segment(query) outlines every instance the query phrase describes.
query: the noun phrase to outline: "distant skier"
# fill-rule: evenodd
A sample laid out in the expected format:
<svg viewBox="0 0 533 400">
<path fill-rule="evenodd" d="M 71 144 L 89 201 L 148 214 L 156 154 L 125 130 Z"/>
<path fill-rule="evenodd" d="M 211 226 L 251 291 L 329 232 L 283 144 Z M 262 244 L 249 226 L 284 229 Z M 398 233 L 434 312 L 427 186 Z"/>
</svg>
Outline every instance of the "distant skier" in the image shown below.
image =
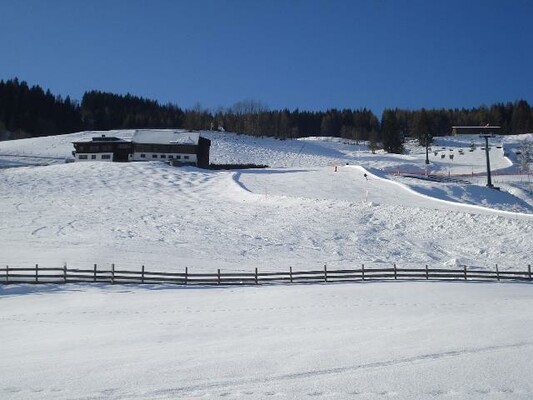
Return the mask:
<svg viewBox="0 0 533 400">
<path fill-rule="evenodd" d="M 364 173 L 364 177 L 367 181 L 368 179 L 368 177 L 366 173 Z"/>
</svg>

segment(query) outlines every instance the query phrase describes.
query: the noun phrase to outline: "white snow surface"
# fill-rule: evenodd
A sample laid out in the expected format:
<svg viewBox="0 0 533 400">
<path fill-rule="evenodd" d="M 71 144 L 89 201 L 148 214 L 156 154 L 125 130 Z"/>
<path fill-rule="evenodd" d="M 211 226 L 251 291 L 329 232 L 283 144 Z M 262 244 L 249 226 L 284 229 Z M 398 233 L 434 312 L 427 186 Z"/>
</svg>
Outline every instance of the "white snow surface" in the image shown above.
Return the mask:
<svg viewBox="0 0 533 400">
<path fill-rule="evenodd" d="M 484 177 L 460 176 L 474 184 L 432 182 L 398 176 L 396 171 L 420 173 L 426 169 L 424 149 L 408 143 L 406 155 L 371 154 L 365 145 L 331 137 L 283 141 L 224 133 L 202 132 L 212 141 L 211 162 L 270 164 L 266 169 L 219 171 L 171 167 L 161 163 L 63 163 L 73 150 L 72 142 L 104 134 L 130 140 L 135 131 L 109 131 L 0 142 L 0 264 L 24 268 L 32 265 L 86 267 L 98 263 L 101 270 L 115 263 L 117 268 L 176 271 L 213 272 L 218 268 L 228 271 L 307 269 L 366 266 L 430 266 L 448 268 L 475 268 L 526 269 L 532 258 L 533 209 L 530 176 L 518 174 L 516 152 L 521 140 L 532 140 L 532 135 L 495 138 L 491 155 L 494 182 L 502 191 L 485 188 Z M 120 285 L 0 285 L 0 399 L 192 399 L 215 398 L 260 399 L 268 398 L 397 399 L 533 399 L 532 368 L 533 291 L 530 284 L 423 282 L 369 282 L 353 284 L 328 284 L 222 288 Z M 471 175 L 485 170 L 484 151 L 468 151 L 473 136 L 435 139 L 427 173 Z"/>
<path fill-rule="evenodd" d="M 287 399 L 329 398 L 337 399 L 531 399 L 533 395 L 533 339 L 530 332 L 533 327 L 533 292 L 528 284 L 399 282 L 380 283 L 250 287 L 208 289 L 200 288 L 71 285 L 53 286 L 1 286 L 0 336 L 0 398 L 5 399 L 201 399 L 207 398 L 256 399 L 274 398 Z"/>
<path fill-rule="evenodd" d="M 533 204 L 528 175 L 498 175 L 499 170 L 510 172 L 514 163 L 495 146 L 491 153 L 495 184 L 503 182 L 515 192 L 491 190 L 482 184 L 438 183 L 395 176 L 393 171 L 423 171 L 424 148 L 409 146 L 407 155 L 371 154 L 364 145 L 334 138 L 311 138 L 303 140 L 280 140 L 225 133 L 203 132 L 212 142 L 212 162 L 269 164 L 272 168 L 225 171 L 211 171 L 194 168 L 174 168 L 158 162 L 134 163 L 63 163 L 73 149 L 71 141 L 98 136 L 103 132 L 82 132 L 75 134 L 0 143 L 0 159 L 21 165 L 43 159 L 50 165 L 0 169 L 0 227 L 1 231 L 0 264 L 14 266 L 60 266 L 66 263 L 71 266 L 86 267 L 96 263 L 106 269 L 114 262 L 118 268 L 139 268 L 144 264 L 148 270 L 183 270 L 186 266 L 196 271 L 235 270 L 263 270 L 316 269 L 325 265 L 345 268 L 396 263 L 401 266 L 461 266 L 509 269 L 525 269 L 532 259 Z M 430 164 L 431 172 L 471 173 L 484 170 L 485 154 L 479 149 L 459 155 L 459 148 L 468 149 L 472 137 L 438 138 L 433 150 L 457 155 L 447 164 L 438 157 Z M 512 148 L 524 137 L 494 139 Z M 105 135 L 130 138 L 136 131 L 108 131 Z"/>
<path fill-rule="evenodd" d="M 180 144 L 191 144 L 195 145 L 199 142 L 200 132 L 193 132 L 182 130 L 158 130 L 140 129 L 135 131 L 132 137 L 132 141 L 139 143 L 148 143 L 167 144 L 171 143 Z"/>
</svg>

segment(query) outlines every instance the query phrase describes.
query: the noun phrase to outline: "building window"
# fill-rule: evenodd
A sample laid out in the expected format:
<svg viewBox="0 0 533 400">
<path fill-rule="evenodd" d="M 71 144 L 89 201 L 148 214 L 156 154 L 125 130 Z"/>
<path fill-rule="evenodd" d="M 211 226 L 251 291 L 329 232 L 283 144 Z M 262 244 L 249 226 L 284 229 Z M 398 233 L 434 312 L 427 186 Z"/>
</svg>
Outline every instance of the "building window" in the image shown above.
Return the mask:
<svg viewBox="0 0 533 400">
<path fill-rule="evenodd" d="M 166 158 L 166 155 L 163 154 L 159 157 L 163 159 Z"/>
<path fill-rule="evenodd" d="M 184 159 L 187 160 L 189 159 L 189 156 L 185 155 L 187 156 L 184 156 Z"/>
<path fill-rule="evenodd" d="M 169 155 L 168 157 L 169 159 L 173 159 L 175 157 L 173 155 Z"/>
<path fill-rule="evenodd" d="M 105 160 L 103 159 L 107 160 L 111 159 L 111 156 L 107 154 L 103 154 L 101 157 L 102 160 Z"/>
<path fill-rule="evenodd" d="M 88 156 L 86 155 L 80 155 L 79 154 L 78 159 L 84 159 L 84 160 L 88 159 Z"/>
<path fill-rule="evenodd" d="M 157 156 L 158 155 L 154 154 L 153 153 L 152 158 L 157 158 Z"/>
<path fill-rule="evenodd" d="M 146 155 L 144 154 L 140 154 L 141 159 L 142 158 L 146 158 Z"/>
<path fill-rule="evenodd" d="M 92 156 L 91 154 L 91 159 L 94 160 L 97 158 L 95 154 L 93 154 Z"/>
<path fill-rule="evenodd" d="M 180 160 L 182 158 L 180 157 L 182 156 L 178 155 L 177 154 L 176 159 Z"/>
</svg>

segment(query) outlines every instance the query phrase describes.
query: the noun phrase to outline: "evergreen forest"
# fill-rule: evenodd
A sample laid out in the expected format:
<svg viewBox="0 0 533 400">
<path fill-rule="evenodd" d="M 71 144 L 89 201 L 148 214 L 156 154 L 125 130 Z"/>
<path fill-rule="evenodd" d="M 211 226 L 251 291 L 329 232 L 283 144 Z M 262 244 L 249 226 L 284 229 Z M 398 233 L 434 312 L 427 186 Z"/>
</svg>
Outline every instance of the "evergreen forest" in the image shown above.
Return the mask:
<svg viewBox="0 0 533 400">
<path fill-rule="evenodd" d="M 520 100 L 468 109 L 423 109 L 419 110 L 385 109 L 380 118 L 368 109 L 332 109 L 321 111 L 287 110 L 271 110 L 261 102 L 253 100 L 241 101 L 229 108 L 211 111 L 198 105 L 190 109 L 183 109 L 173 104 L 161 104 L 156 101 L 128 94 L 122 95 L 93 90 L 85 92 L 80 102 L 53 94 L 37 85 L 31 86 L 17 78 L 0 82 L 0 137 L 12 139 L 63 134 L 84 130 L 100 130 L 146 128 L 181 128 L 195 130 L 223 130 L 257 136 L 269 136 L 281 139 L 311 136 L 330 136 L 370 142 L 373 149 L 379 143 L 387 152 L 402 152 L 404 137 L 415 137 L 422 144 L 433 136 L 451 135 L 453 125 L 498 125 L 502 127 L 500 134 L 519 134 L 533 131 L 533 110 L 526 100 Z"/>
</svg>

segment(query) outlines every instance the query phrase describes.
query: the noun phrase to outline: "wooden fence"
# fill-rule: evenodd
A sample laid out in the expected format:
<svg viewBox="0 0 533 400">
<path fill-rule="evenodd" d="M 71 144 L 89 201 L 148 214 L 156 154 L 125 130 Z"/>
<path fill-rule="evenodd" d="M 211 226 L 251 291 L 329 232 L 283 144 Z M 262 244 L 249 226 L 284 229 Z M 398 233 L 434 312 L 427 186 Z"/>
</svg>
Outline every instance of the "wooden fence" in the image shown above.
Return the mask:
<svg viewBox="0 0 533 400">
<path fill-rule="evenodd" d="M 466 266 L 460 269 L 416 268 L 398 268 L 395 264 L 389 268 L 367 268 L 363 265 L 358 269 L 329 269 L 325 266 L 322 270 L 302 271 L 293 271 L 291 267 L 288 271 L 272 272 L 259 272 L 257 268 L 252 272 L 223 272 L 219 269 L 214 273 L 190 273 L 187 268 L 182 272 L 164 272 L 146 271 L 143 265 L 140 270 L 118 270 L 113 263 L 110 269 L 99 269 L 95 263 L 92 269 L 67 268 L 67 266 L 60 268 L 44 268 L 37 265 L 28 268 L 10 267 L 0 268 L 0 284 L 12 284 L 29 283 L 38 284 L 53 283 L 57 284 L 93 282 L 115 284 L 166 284 L 189 285 L 251 285 L 289 283 L 301 284 L 306 283 L 350 282 L 371 281 L 402 280 L 429 280 L 494 281 L 532 281 L 531 265 L 527 266 L 527 271 L 499 271 L 497 264 L 494 270 L 467 269 Z"/>
</svg>

